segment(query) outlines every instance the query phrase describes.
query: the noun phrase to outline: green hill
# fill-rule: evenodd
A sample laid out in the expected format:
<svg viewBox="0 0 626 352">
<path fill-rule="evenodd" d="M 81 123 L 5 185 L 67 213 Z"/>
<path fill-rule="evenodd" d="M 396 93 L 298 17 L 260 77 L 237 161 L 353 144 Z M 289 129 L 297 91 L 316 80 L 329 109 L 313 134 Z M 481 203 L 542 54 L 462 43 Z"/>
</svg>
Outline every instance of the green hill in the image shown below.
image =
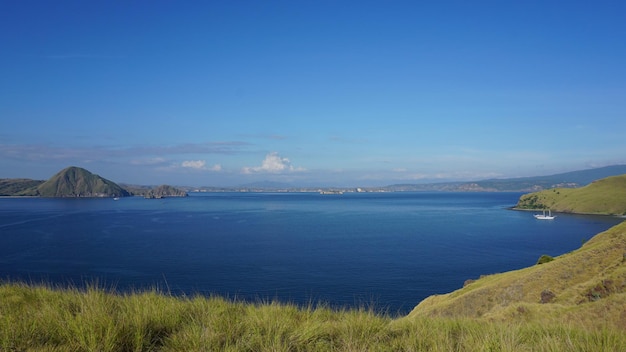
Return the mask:
<svg viewBox="0 0 626 352">
<path fill-rule="evenodd" d="M 0 179 L 0 196 L 12 196 L 33 195 L 37 195 L 34 191 L 38 186 L 44 182 L 44 181 L 28 179 Z"/>
<path fill-rule="evenodd" d="M 128 196 L 131 194 L 113 182 L 92 173 L 82 168 L 76 167 L 69 167 L 62 170 L 45 182 L 40 185 L 36 188 L 36 194 L 43 197 L 121 197 Z"/>
<path fill-rule="evenodd" d="M 550 209 L 557 212 L 595 214 L 618 215 L 626 215 L 626 175 L 620 175 L 606 178 L 596 181 L 584 187 L 573 189 L 559 188 L 527 194 L 522 196 L 515 207 L 515 209 L 535 210 L 540 209 Z"/>
<path fill-rule="evenodd" d="M 587 328 L 609 327 L 626 331 L 626 314 L 623 309 L 626 305 L 626 221 L 604 232 L 595 236 L 578 250 L 556 257 L 553 261 L 514 271 L 486 276 L 474 281 L 470 280 L 466 286 L 450 294 L 431 296 L 424 300 L 410 313 L 409 317 L 465 317 L 488 321 L 514 322 L 519 321 L 549 324 L 577 325 Z"/>
</svg>

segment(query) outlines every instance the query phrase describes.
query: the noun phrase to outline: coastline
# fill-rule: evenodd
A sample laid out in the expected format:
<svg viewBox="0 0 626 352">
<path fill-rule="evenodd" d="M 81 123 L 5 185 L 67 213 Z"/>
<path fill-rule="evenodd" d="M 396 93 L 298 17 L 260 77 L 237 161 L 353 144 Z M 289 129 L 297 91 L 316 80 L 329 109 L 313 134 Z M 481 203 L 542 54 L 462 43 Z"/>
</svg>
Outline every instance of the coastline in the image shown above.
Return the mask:
<svg viewBox="0 0 626 352">
<path fill-rule="evenodd" d="M 574 212 L 560 211 L 552 210 L 552 213 L 556 214 L 560 214 L 583 215 L 606 216 L 621 218 L 622 218 L 626 219 L 626 215 L 622 214 L 606 213 L 600 213 L 578 212 Z M 544 210 L 545 209 L 532 209 L 512 207 L 508 207 L 507 210 L 519 211 L 532 212 L 540 212 Z"/>
<path fill-rule="evenodd" d="M 43 198 L 40 196 L 24 196 L 6 195 L 0 195 L 0 199 L 7 198 Z"/>
</svg>

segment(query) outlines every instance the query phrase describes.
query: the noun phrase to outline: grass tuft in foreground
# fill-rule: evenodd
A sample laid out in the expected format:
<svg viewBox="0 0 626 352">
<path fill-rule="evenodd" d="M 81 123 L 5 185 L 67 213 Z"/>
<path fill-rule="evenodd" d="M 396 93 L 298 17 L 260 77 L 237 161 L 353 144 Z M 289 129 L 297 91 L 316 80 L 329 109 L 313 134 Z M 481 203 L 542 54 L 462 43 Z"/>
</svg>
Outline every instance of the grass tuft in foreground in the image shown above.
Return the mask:
<svg viewBox="0 0 626 352">
<path fill-rule="evenodd" d="M 546 325 L 524 322 L 498 324 L 467 319 L 413 317 L 397 319 L 375 313 L 371 310 L 335 310 L 322 306 L 300 307 L 272 302 L 257 304 L 230 301 L 217 297 L 173 297 L 154 291 L 125 294 L 115 294 L 93 286 L 86 289 L 58 289 L 14 283 L 0 284 L 0 351 L 390 351 L 621 351 L 626 345 L 626 335 L 621 331 L 602 329 L 590 330 L 571 325 Z"/>
</svg>

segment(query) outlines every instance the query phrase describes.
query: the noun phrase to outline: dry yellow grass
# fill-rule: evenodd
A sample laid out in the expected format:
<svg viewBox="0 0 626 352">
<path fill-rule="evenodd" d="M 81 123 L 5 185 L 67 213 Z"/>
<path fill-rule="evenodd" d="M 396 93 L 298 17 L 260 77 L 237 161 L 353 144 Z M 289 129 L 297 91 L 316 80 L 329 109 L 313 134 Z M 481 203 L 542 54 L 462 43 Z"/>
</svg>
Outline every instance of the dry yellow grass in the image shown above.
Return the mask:
<svg viewBox="0 0 626 352">
<path fill-rule="evenodd" d="M 491 321 L 518 321 L 544 323 L 570 323 L 592 329 L 605 327 L 626 330 L 626 221 L 596 236 L 576 251 L 556 257 L 554 261 L 519 270 L 483 277 L 461 289 L 448 294 L 432 296 L 424 300 L 410 313 L 409 317 L 425 316 L 434 317 L 468 317 Z"/>
</svg>

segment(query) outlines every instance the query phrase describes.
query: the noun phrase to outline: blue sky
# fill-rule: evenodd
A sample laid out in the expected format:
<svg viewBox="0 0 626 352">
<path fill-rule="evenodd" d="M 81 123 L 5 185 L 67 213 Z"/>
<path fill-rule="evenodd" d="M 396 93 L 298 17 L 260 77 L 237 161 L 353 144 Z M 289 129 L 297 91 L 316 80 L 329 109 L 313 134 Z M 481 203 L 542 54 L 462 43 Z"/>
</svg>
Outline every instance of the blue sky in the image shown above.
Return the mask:
<svg viewBox="0 0 626 352">
<path fill-rule="evenodd" d="M 288 182 L 297 185 L 363 186 L 540 175 L 626 163 L 626 1 L 29 1 L 0 1 L 0 178 L 26 177 L 45 180 L 67 165 L 80 166 L 119 183 L 229 186 L 260 181 Z"/>
</svg>

